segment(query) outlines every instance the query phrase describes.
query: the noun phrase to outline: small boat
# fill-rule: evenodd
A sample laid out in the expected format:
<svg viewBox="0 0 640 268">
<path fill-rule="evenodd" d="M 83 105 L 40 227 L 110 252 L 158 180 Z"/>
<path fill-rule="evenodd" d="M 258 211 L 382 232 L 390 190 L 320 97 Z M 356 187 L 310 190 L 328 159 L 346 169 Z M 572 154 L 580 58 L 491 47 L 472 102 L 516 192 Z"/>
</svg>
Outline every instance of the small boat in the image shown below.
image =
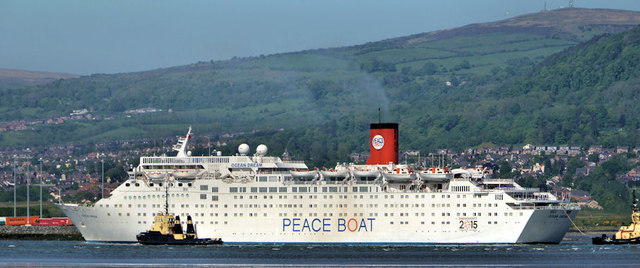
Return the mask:
<svg viewBox="0 0 640 268">
<path fill-rule="evenodd" d="M 353 172 L 354 176 L 359 178 L 366 177 L 377 177 L 380 175 L 380 171 L 378 170 L 362 170 L 354 169 Z"/>
<path fill-rule="evenodd" d="M 199 172 L 195 170 L 177 170 L 179 171 L 175 171 L 171 174 L 177 179 L 195 179 Z"/>
<path fill-rule="evenodd" d="M 144 245 L 197 245 L 222 244 L 223 242 L 221 238 L 198 238 L 191 216 L 187 215 L 187 229 L 184 233 L 180 220 L 180 217 L 169 213 L 168 210 L 169 207 L 168 202 L 168 183 L 166 183 L 165 194 L 165 211 L 154 216 L 154 220 L 150 230 L 139 233 L 136 237 L 138 242 Z"/>
<path fill-rule="evenodd" d="M 393 168 L 393 169 L 382 172 L 383 177 L 389 182 L 405 182 L 414 180 L 417 178 L 416 173 L 414 173 L 411 169 L 407 168 Z"/>
<path fill-rule="evenodd" d="M 152 180 L 156 180 L 163 179 L 167 176 L 167 173 L 161 172 L 147 172 L 145 173 L 148 178 Z"/>
<path fill-rule="evenodd" d="M 631 215 L 632 223 L 628 226 L 621 226 L 618 232 L 615 233 L 612 237 L 608 237 L 606 234 L 602 234 L 602 236 L 594 237 L 592 239 L 592 243 L 597 245 L 608 244 L 640 244 L 640 213 L 637 208 L 637 201 L 634 189 L 633 194 L 633 211 Z"/>
<path fill-rule="evenodd" d="M 341 178 L 345 178 L 349 176 L 349 171 L 347 170 L 322 170 L 321 172 L 324 177 L 332 177 Z"/>
<path fill-rule="evenodd" d="M 187 218 L 187 227 L 186 234 L 183 230 L 181 225 L 179 216 L 175 216 L 175 221 L 172 214 L 160 213 L 154 217 L 154 223 L 149 231 L 139 233 L 136 237 L 139 243 L 146 245 L 196 245 L 221 244 L 224 242 L 219 238 L 212 239 L 210 238 L 198 238 L 190 215 Z"/>
<path fill-rule="evenodd" d="M 318 175 L 318 171 L 316 170 L 292 170 L 290 172 L 293 177 L 315 177 Z"/>
</svg>

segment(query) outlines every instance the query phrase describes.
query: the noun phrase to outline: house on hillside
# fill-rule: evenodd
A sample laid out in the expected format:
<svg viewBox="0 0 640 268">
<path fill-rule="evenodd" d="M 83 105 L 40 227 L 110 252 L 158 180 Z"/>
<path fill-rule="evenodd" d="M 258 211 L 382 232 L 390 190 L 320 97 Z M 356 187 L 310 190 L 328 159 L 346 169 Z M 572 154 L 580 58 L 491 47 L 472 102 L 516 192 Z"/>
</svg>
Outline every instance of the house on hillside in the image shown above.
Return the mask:
<svg viewBox="0 0 640 268">
<path fill-rule="evenodd" d="M 602 153 L 603 150 L 602 145 L 591 145 L 588 150 L 588 154 L 592 154 L 595 153 L 599 154 Z"/>
<path fill-rule="evenodd" d="M 576 168 L 574 175 L 574 178 L 579 177 L 585 177 L 589 175 L 595 168 L 595 166 L 586 166 L 588 167 Z"/>
</svg>

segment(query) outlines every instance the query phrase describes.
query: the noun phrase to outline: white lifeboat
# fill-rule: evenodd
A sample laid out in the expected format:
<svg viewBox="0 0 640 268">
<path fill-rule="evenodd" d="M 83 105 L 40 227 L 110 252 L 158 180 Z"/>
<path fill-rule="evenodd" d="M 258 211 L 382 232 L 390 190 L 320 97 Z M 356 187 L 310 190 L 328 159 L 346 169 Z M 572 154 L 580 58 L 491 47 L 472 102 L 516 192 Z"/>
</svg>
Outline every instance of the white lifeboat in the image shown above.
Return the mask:
<svg viewBox="0 0 640 268">
<path fill-rule="evenodd" d="M 417 176 L 416 175 L 412 170 L 405 168 L 394 168 L 394 169 L 383 172 L 382 173 L 387 182 L 407 182 L 415 180 Z"/>
<path fill-rule="evenodd" d="M 349 176 L 349 174 L 348 170 L 322 170 L 321 172 L 324 177 L 332 177 L 345 178 Z"/>
<path fill-rule="evenodd" d="M 172 174 L 174 178 L 179 179 L 195 179 L 198 175 L 199 172 L 196 170 L 177 170 L 172 173 Z"/>
<path fill-rule="evenodd" d="M 419 176 L 423 181 L 432 182 L 441 182 L 453 178 L 453 174 L 451 174 L 447 168 L 443 169 L 438 167 L 431 167 L 433 168 L 428 168 L 419 172 Z"/>
<path fill-rule="evenodd" d="M 313 178 L 317 176 L 318 175 L 318 171 L 316 170 L 292 170 L 290 172 L 293 177 L 306 178 Z"/>
<path fill-rule="evenodd" d="M 166 172 L 145 172 L 145 174 L 149 179 L 154 180 L 160 180 L 166 178 L 167 174 Z"/>
</svg>

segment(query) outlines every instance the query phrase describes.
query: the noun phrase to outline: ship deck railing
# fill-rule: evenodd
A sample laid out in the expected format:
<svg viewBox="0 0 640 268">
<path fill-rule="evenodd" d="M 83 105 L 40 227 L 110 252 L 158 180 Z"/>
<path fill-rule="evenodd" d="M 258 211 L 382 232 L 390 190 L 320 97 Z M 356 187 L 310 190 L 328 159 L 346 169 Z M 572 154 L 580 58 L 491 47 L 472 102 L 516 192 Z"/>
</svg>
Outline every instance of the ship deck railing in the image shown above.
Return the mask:
<svg viewBox="0 0 640 268">
<path fill-rule="evenodd" d="M 563 203 L 563 205 L 546 205 L 542 206 L 533 204 L 522 204 L 514 206 L 512 206 L 513 209 L 520 210 L 529 210 L 533 209 L 538 210 L 579 210 L 580 208 L 578 204 L 572 203 Z"/>
<path fill-rule="evenodd" d="M 476 189 L 473 191 L 478 192 L 483 192 L 481 193 L 488 192 L 502 191 L 510 193 L 531 193 L 540 192 L 540 189 L 538 188 L 517 187 L 516 187 L 496 187 L 492 188 L 486 188 Z"/>
<path fill-rule="evenodd" d="M 486 179 L 486 178 L 481 181 L 485 184 L 513 184 L 514 182 L 514 180 L 512 179 Z"/>
</svg>

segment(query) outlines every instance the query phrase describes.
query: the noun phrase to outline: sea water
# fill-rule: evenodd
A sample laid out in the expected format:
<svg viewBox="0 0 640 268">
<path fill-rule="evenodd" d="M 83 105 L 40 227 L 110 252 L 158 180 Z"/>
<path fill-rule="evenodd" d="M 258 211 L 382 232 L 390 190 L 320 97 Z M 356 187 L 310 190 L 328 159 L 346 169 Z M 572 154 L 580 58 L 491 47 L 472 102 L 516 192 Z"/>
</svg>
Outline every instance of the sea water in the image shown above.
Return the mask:
<svg viewBox="0 0 640 268">
<path fill-rule="evenodd" d="M 6 240 L 0 241 L 0 265 L 5 266 L 161 266 L 345 266 L 506 266 L 542 266 L 546 267 L 587 266 L 595 267 L 604 266 L 640 266 L 640 245 L 591 245 L 591 236 L 575 235 L 569 234 L 561 244 L 523 245 L 329 245 L 325 244 L 311 245 L 287 245 L 267 244 L 187 246 L 147 246 L 136 244 L 90 243 L 75 241 L 32 241 Z"/>
</svg>

